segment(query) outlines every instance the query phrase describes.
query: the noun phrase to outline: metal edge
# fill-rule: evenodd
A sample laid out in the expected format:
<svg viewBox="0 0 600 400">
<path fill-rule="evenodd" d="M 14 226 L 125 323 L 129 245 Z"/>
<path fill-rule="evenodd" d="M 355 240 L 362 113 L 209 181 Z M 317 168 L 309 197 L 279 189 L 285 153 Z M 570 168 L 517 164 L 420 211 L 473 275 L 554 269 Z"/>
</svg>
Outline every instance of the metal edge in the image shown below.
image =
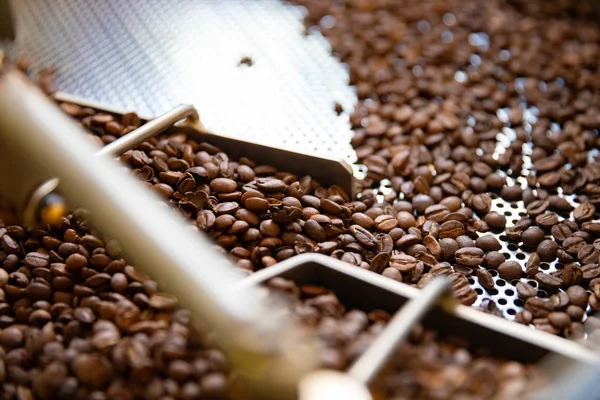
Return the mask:
<svg viewBox="0 0 600 400">
<path fill-rule="evenodd" d="M 458 318 L 496 332 L 545 349 L 554 354 L 559 354 L 586 364 L 600 364 L 600 356 L 581 345 L 564 338 L 560 337 L 491 315 L 486 314 L 463 305 L 457 305 L 454 315 Z M 322 268 L 332 269 L 356 279 L 378 287 L 409 299 L 413 299 L 419 295 L 420 290 L 402 283 L 394 281 L 373 272 L 361 269 L 343 262 L 321 254 L 310 253 L 296 256 L 273 266 L 257 272 L 241 281 L 236 285 L 245 286 L 260 285 L 273 278 L 307 263 L 317 263 Z"/>
</svg>

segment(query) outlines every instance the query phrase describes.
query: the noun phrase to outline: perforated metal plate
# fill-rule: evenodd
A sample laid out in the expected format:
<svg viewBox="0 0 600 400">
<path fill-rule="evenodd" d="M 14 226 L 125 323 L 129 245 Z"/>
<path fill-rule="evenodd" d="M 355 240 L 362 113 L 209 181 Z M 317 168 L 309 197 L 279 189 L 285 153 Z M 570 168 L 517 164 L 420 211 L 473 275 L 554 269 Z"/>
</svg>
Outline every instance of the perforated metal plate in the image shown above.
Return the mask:
<svg viewBox="0 0 600 400">
<path fill-rule="evenodd" d="M 345 68 L 331 56 L 329 43 L 319 35 L 303 36 L 302 10 L 277 0 L 202 0 L 122 0 L 116 1 L 56 0 L 50 1 L 21 0 L 12 2 L 18 27 L 18 37 L 8 54 L 29 54 L 34 60 L 34 68 L 52 66 L 57 68 L 59 90 L 115 106 L 136 111 L 145 116 L 155 116 L 180 103 L 193 103 L 200 111 L 206 128 L 218 133 L 297 150 L 345 157 L 352 162 L 354 157 L 349 142 L 351 135 L 347 114 L 337 115 L 333 106 L 338 101 L 348 113 L 352 110 L 357 97 L 348 84 L 348 74 Z M 245 55 L 253 60 L 253 66 L 239 65 Z"/>
</svg>

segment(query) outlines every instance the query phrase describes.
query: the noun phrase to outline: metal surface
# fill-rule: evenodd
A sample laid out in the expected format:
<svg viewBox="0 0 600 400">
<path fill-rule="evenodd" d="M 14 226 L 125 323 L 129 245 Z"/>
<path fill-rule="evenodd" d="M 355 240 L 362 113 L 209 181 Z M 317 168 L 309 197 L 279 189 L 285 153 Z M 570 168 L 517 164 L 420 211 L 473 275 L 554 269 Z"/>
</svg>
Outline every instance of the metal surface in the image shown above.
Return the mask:
<svg viewBox="0 0 600 400">
<path fill-rule="evenodd" d="M 35 177 L 48 174 L 61 180 L 60 191 L 71 204 L 76 203 L 90 211 L 90 219 L 99 230 L 120 242 L 130 259 L 148 273 L 166 290 L 177 294 L 183 304 L 204 321 L 214 332 L 241 374 L 264 390 L 268 380 L 271 394 L 283 399 L 294 394 L 300 376 L 312 368 L 311 347 L 302 330 L 266 311 L 265 305 L 259 300 L 257 289 L 231 292 L 232 284 L 239 280 L 233 272 L 233 265 L 219 253 L 200 235 L 190 235 L 181 219 L 177 219 L 158 204 L 158 197 L 147 190 L 141 190 L 134 178 L 120 171 L 117 163 L 106 157 L 93 157 L 96 149 L 86 137 L 82 128 L 68 117 L 22 75 L 6 67 L 0 74 L 0 148 L 4 152 L 0 160 L 10 159 L 15 169 L 20 171 L 23 165 Z M 2 191 L 7 187 L 4 182 L 12 182 L 12 186 L 18 187 L 13 171 L 1 169 Z"/>
<path fill-rule="evenodd" d="M 566 369 L 574 363 L 597 364 L 600 360 L 599 356 L 580 345 L 563 338 L 540 331 L 480 312 L 466 306 L 458 305 L 453 313 L 449 313 L 439 307 L 434 308 L 423 318 L 423 325 L 438 332 L 442 335 L 460 335 L 474 347 L 486 348 L 493 355 L 526 363 L 536 363 L 549 354 L 554 354 L 560 358 Z M 238 287 L 242 288 L 255 285 L 263 285 L 275 276 L 292 280 L 299 285 L 309 284 L 327 287 L 334 292 L 347 309 L 357 309 L 367 312 L 378 309 L 394 314 L 409 300 L 419 296 L 420 290 L 392 280 L 375 273 L 358 268 L 324 255 L 316 254 L 302 254 L 251 275 L 238 283 Z"/>
<path fill-rule="evenodd" d="M 419 322 L 434 305 L 439 304 L 443 297 L 452 297 L 450 281 L 444 277 L 439 277 L 434 279 L 424 287 L 419 295 L 410 301 L 397 312 L 389 322 L 385 329 L 369 347 L 348 370 L 348 374 L 364 384 L 369 385 L 393 355 L 395 350 L 405 339 Z"/>
<path fill-rule="evenodd" d="M 125 109 L 132 109 L 147 117 L 156 116 L 181 103 L 192 103 L 202 114 L 202 119 L 208 131 L 282 148 L 354 161 L 354 154 L 349 143 L 351 135 L 348 117 L 356 101 L 355 90 L 348 86 L 348 71 L 331 54 L 331 47 L 321 35 L 314 33 L 303 37 L 302 9 L 277 0 L 202 0 L 115 0 L 111 1 L 55 0 L 48 2 L 33 0 L 13 1 L 19 33 L 14 45 L 4 44 L 12 56 L 27 54 L 33 58 L 32 72 L 48 66 L 58 68 L 57 82 L 60 90 Z M 346 111 L 339 117 L 333 109 L 337 101 Z M 244 56 L 253 58 L 253 66 L 239 65 Z"/>
</svg>

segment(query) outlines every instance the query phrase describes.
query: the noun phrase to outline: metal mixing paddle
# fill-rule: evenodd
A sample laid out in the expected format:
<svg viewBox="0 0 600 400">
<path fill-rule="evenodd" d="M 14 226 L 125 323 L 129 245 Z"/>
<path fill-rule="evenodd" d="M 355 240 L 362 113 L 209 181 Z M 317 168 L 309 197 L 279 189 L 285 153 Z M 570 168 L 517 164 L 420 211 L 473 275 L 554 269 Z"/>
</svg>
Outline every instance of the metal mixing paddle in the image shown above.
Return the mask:
<svg viewBox="0 0 600 400">
<path fill-rule="evenodd" d="M 357 400 L 369 400 L 373 398 L 368 387 L 393 355 L 395 350 L 406 338 L 415 326 L 427 313 L 433 306 L 440 305 L 449 312 L 454 308 L 456 301 L 452 294 L 450 280 L 444 277 L 440 277 L 433 280 L 423 288 L 417 297 L 410 301 L 398 311 L 390 321 L 385 329 L 370 346 L 366 352 L 357 360 L 346 373 L 324 370 L 316 371 L 305 376 L 299 386 L 299 400 L 325 400 L 334 399 Z"/>
</svg>

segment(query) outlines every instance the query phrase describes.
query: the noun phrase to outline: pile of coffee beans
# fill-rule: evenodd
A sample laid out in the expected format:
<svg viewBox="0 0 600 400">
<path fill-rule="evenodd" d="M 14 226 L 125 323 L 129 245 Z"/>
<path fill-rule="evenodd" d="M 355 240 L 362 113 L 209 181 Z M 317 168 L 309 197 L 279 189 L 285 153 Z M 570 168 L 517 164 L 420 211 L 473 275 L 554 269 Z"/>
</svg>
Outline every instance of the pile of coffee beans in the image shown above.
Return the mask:
<svg viewBox="0 0 600 400">
<path fill-rule="evenodd" d="M 439 338 L 436 332 L 417 326 L 407 341 L 400 346 L 392 360 L 392 365 L 385 375 L 380 378 L 380 386 L 387 397 L 394 399 L 455 399 L 459 398 L 470 399 L 514 399 L 529 398 L 528 394 L 537 390 L 547 382 L 543 374 L 534 365 L 527 365 L 514 361 L 508 361 L 488 356 L 484 351 L 471 351 L 468 343 L 458 338 Z"/>
<path fill-rule="evenodd" d="M 599 287 L 600 229 L 595 208 L 600 191 L 600 163 L 596 159 L 599 93 L 596 82 L 600 32 L 596 22 L 585 18 L 581 5 L 546 6 L 544 2 L 490 1 L 482 5 L 477 0 L 338 1 L 293 0 L 307 8 L 307 28 L 324 33 L 337 57 L 349 65 L 351 84 L 357 88 L 359 103 L 349 116 L 354 132 L 353 144 L 359 160 L 367 169 L 362 191 L 354 197 L 335 186 L 325 189 L 308 176 L 300 177 L 244 158 L 232 160 L 220 149 L 178 133 L 153 138 L 121 158 L 141 180 L 205 232 L 246 271 L 255 271 L 304 252 L 319 252 L 420 288 L 436 275 L 450 276 L 458 298 L 466 305 L 477 304 L 490 313 L 503 314 L 491 297 L 509 283 L 516 307 L 507 311 L 519 321 L 566 337 L 581 338 L 586 313 L 600 308 Z M 96 140 L 106 144 L 140 124 L 134 113 L 120 117 L 64 103 L 61 107 L 94 133 Z M 507 219 L 499 204 L 524 209 L 518 219 Z M 521 251 L 522 260 L 504 250 L 507 242 Z M 387 184 L 383 195 L 373 189 Z"/>
<path fill-rule="evenodd" d="M 491 357 L 484 351 L 471 351 L 468 344 L 458 338 L 441 338 L 434 332 L 417 325 L 407 341 L 400 346 L 390 368 L 385 369 L 374 388 L 383 388 L 385 398 L 402 399 L 435 399 L 458 398 L 523 398 L 526 392 L 541 381 L 543 375 L 533 366 Z M 348 368 L 369 346 L 375 338 L 385 327 L 391 316 L 383 310 L 373 310 L 367 313 L 358 309 L 347 310 L 333 291 L 325 287 L 313 285 L 297 285 L 292 281 L 281 278 L 272 278 L 267 285 L 275 293 L 284 293 L 294 314 L 305 324 L 315 327 L 318 350 L 322 367 L 340 370 Z"/>
<path fill-rule="evenodd" d="M 439 223 L 465 233 L 476 243 L 457 250 L 458 237 L 438 239 L 439 248 L 450 242 L 457 255 L 450 260 L 453 270 L 464 274 L 483 287 L 482 296 L 500 289 L 495 282 L 512 283 L 511 292 L 518 292 L 518 305 L 526 308 L 516 319 L 544 330 L 580 338 L 585 311 L 599 309 L 597 282 L 599 276 L 600 232 L 596 210 L 600 191 L 600 163 L 597 156 L 599 120 L 600 74 L 598 69 L 600 29 L 588 2 L 500 1 L 455 0 L 401 1 L 336 1 L 292 0 L 306 8 L 306 32 L 320 31 L 330 42 L 333 53 L 349 66 L 351 84 L 356 87 L 359 103 L 349 116 L 354 132 L 352 142 L 360 162 L 367 167 L 367 185 L 388 184 L 385 199 L 393 204 L 411 202 L 417 219 L 425 212 L 414 205 L 442 208 Z M 504 215 L 489 210 L 498 199 L 524 211 L 519 220 L 507 221 Z M 486 233 L 488 229 L 526 254 L 523 262 L 500 250 L 498 242 Z M 453 215 L 459 207 L 473 212 L 466 220 L 459 220 Z M 486 310 L 502 314 L 489 299 L 482 304 Z M 453 210 L 447 205 L 448 198 L 458 198 Z"/>
<path fill-rule="evenodd" d="M 176 297 L 158 291 L 157 284 L 146 274 L 126 262 L 122 257 L 119 245 L 114 240 L 104 241 L 93 233 L 82 218 L 83 213 L 76 212 L 62 220 L 61 225 L 50 229 L 28 231 L 20 225 L 7 225 L 0 220 L 0 382 L 2 399 L 52 399 L 95 400 L 172 399 L 191 400 L 224 398 L 228 385 L 229 366 L 221 351 L 209 347 L 195 336 L 189 325 L 189 312 L 178 307 Z"/>
</svg>

